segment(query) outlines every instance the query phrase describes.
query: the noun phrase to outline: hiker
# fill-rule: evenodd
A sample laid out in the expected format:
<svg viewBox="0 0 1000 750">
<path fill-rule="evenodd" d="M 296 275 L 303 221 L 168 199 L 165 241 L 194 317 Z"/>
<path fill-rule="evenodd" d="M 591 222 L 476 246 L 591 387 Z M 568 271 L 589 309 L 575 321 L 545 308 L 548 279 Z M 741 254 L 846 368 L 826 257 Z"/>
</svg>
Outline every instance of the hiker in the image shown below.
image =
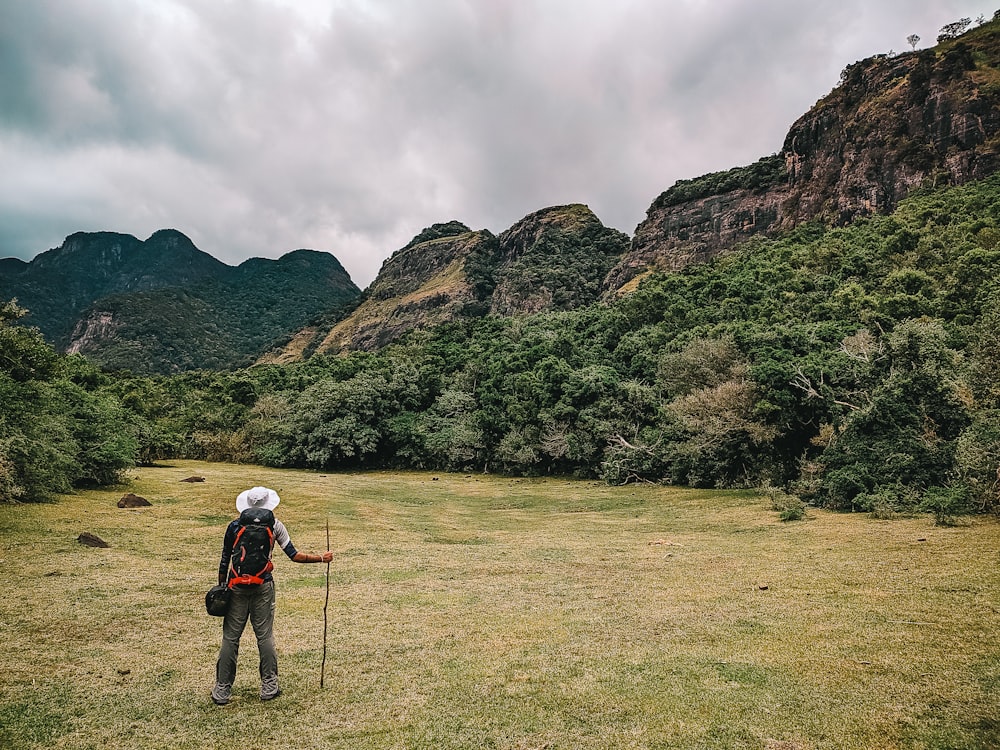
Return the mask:
<svg viewBox="0 0 1000 750">
<path fill-rule="evenodd" d="M 260 661 L 261 701 L 270 701 L 281 694 L 278 682 L 277 656 L 273 634 L 275 591 L 270 556 L 275 542 L 293 562 L 304 563 L 330 562 L 334 554 L 330 551 L 314 554 L 297 551 L 284 524 L 274 518 L 273 511 L 281 500 L 274 490 L 264 487 L 254 487 L 239 494 L 235 504 L 241 516 L 227 525 L 219 569 L 219 583 L 230 586 L 230 602 L 223 621 L 223 638 L 216 669 L 216 681 L 210 695 L 217 706 L 229 703 L 236 674 L 239 642 L 249 618 L 257 640 Z M 248 570 L 246 564 L 256 556 L 255 569 Z"/>
</svg>

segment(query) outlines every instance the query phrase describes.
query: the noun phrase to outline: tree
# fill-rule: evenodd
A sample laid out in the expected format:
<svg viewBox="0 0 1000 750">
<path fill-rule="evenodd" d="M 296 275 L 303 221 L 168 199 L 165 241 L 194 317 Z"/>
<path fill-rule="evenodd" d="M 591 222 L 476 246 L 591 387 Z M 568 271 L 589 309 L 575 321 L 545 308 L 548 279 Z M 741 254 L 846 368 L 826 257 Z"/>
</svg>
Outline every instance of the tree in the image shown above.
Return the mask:
<svg viewBox="0 0 1000 750">
<path fill-rule="evenodd" d="M 62 414 L 49 382 L 57 373 L 59 358 L 37 330 L 12 324 L 28 312 L 11 301 L 0 305 L 0 502 L 34 501 L 48 499 L 53 493 L 70 491 L 72 479 L 80 468 L 74 457 L 79 447 L 73 439 L 70 420 Z"/>
<path fill-rule="evenodd" d="M 912 49 L 915 50 L 916 44 L 920 41 L 920 37 L 915 34 L 910 34 L 905 40 L 910 44 Z"/>
<path fill-rule="evenodd" d="M 13 324 L 27 314 L 27 310 L 18 306 L 15 299 L 0 305 L 0 372 L 19 382 L 38 380 L 47 380 L 53 377 L 58 365 L 58 357 L 50 345 L 46 343 L 38 329 Z"/>
<path fill-rule="evenodd" d="M 108 393 L 91 392 L 75 383 L 63 380 L 56 383 L 53 395 L 55 403 L 60 412 L 70 418 L 68 426 L 77 449 L 75 455 L 77 468 L 72 484 L 109 485 L 121 482 L 124 471 L 135 465 L 139 449 L 139 444 L 133 427 L 128 424 L 128 418 L 119 401 Z"/>
<path fill-rule="evenodd" d="M 482 467 L 485 463 L 483 433 L 477 419 L 477 405 L 474 395 L 459 388 L 452 387 L 445 389 L 427 412 L 423 420 L 425 432 L 424 442 L 429 456 L 437 465 L 449 470 L 462 470 Z"/>
<path fill-rule="evenodd" d="M 975 420 L 962 434 L 957 441 L 955 467 L 958 477 L 967 489 L 979 511 L 996 510 L 1000 496 L 1000 416 L 1000 410 L 984 410 L 976 415 Z"/>
<path fill-rule="evenodd" d="M 954 22 L 947 24 L 941 28 L 936 42 L 940 43 L 956 38 L 965 32 L 972 23 L 972 19 L 966 17 Z"/>
<path fill-rule="evenodd" d="M 854 410 L 844 416 L 841 428 L 819 459 L 825 467 L 821 493 L 826 504 L 839 509 L 872 510 L 877 498 L 889 491 L 918 500 L 928 491 L 947 486 L 952 477 L 956 441 L 971 421 L 969 390 L 960 377 L 961 356 L 949 346 L 947 332 L 938 321 L 926 319 L 901 322 L 887 337 L 887 360 L 879 366 L 881 376 Z"/>
<path fill-rule="evenodd" d="M 665 406 L 666 411 L 685 431 L 685 441 L 676 447 L 676 454 L 686 466 L 685 483 L 697 486 L 736 486 L 759 479 L 761 456 L 766 454 L 766 446 L 777 437 L 777 431 L 756 418 L 754 412 L 759 397 L 754 383 L 742 374 L 720 384 L 696 390 L 675 399 Z"/>
</svg>

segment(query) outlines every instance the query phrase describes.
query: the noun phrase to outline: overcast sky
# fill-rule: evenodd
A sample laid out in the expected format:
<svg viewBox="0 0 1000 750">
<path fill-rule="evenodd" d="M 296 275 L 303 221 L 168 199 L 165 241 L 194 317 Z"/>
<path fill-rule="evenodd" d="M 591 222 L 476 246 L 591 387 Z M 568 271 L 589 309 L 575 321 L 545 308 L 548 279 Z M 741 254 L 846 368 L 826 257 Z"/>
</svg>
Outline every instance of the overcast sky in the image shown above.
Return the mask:
<svg viewBox="0 0 1000 750">
<path fill-rule="evenodd" d="M 178 228 L 203 250 L 234 266 L 251 255 L 274 258 L 302 246 L 335 254 L 361 288 L 370 284 L 385 258 L 430 224 L 454 219 L 498 233 L 534 210 L 567 203 L 585 203 L 607 224 L 631 235 L 655 197 L 675 181 L 750 163 L 779 150 L 790 124 L 835 86 L 845 65 L 873 54 L 908 50 L 907 35 L 918 34 L 918 49 L 933 45 L 941 26 L 963 17 L 991 19 L 999 0 L 331 0 L 0 0 L 0 257 L 32 258 L 76 231 L 112 230 L 146 238 L 159 228 Z"/>
</svg>

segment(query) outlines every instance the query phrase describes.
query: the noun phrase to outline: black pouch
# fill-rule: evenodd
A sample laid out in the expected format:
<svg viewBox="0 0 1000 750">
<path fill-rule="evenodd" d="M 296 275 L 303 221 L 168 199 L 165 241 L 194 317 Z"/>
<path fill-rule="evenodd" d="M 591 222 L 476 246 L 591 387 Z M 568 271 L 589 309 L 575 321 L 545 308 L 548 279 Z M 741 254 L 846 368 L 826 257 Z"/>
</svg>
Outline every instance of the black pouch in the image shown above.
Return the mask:
<svg viewBox="0 0 1000 750">
<path fill-rule="evenodd" d="M 227 585 L 221 584 L 217 584 L 210 589 L 206 594 L 205 599 L 205 604 L 207 613 L 212 616 L 224 617 L 229 607 L 230 591 Z"/>
</svg>

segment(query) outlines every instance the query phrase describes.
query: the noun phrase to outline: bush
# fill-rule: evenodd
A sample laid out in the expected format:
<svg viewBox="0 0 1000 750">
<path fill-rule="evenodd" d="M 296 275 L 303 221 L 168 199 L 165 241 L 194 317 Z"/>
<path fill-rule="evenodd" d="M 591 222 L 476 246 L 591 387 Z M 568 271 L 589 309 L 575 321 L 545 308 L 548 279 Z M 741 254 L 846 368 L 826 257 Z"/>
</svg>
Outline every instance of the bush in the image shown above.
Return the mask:
<svg viewBox="0 0 1000 750">
<path fill-rule="evenodd" d="M 891 486 L 882 486 L 870 492 L 860 494 L 854 498 L 855 506 L 858 510 L 871 513 L 873 518 L 881 520 L 890 520 L 900 514 L 912 512 L 918 508 L 920 500 L 920 493 L 914 488 L 898 483 Z"/>
<path fill-rule="evenodd" d="M 935 518 L 935 525 L 942 526 L 952 526 L 956 524 L 959 516 L 969 515 L 972 511 L 971 494 L 967 485 L 958 484 L 946 487 L 933 487 L 927 490 L 920 505 L 921 510 L 933 513 Z"/>
<path fill-rule="evenodd" d="M 772 511 L 773 510 L 779 513 L 779 519 L 784 522 L 803 520 L 806 514 L 806 504 L 799 498 L 786 492 L 780 488 L 769 486 L 763 489 L 770 499 Z"/>
<path fill-rule="evenodd" d="M 957 473 L 964 485 L 968 488 L 972 501 L 980 511 L 991 511 L 999 509 L 998 492 L 1000 488 L 1000 419 L 1000 411 L 991 410 L 978 414 L 972 425 L 964 431 L 957 441 L 955 460 Z"/>
</svg>

